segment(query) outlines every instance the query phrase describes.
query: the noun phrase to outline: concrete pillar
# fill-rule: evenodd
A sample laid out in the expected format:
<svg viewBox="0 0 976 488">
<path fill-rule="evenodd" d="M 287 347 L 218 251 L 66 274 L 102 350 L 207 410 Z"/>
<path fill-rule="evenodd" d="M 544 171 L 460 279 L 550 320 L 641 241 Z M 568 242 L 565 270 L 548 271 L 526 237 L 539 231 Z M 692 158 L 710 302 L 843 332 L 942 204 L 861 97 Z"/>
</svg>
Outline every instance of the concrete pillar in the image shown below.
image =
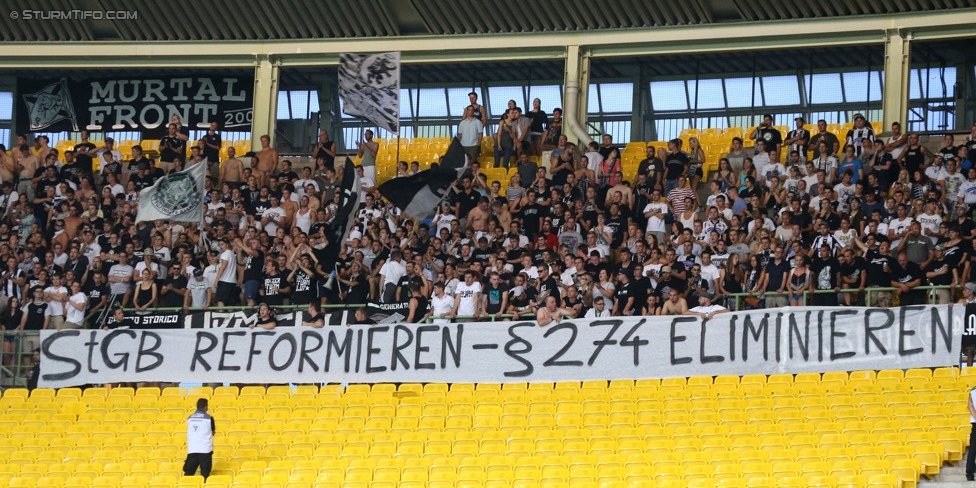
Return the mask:
<svg viewBox="0 0 976 488">
<path fill-rule="evenodd" d="M 271 136 L 272 148 L 275 143 L 274 133 L 276 120 L 279 70 L 279 63 L 270 57 L 262 55 L 258 57 L 255 66 L 252 120 L 252 149 L 256 151 L 261 149 L 260 137 L 266 134 Z"/>
<path fill-rule="evenodd" d="M 884 79 L 883 100 L 883 118 L 885 131 L 889 128 L 893 122 L 899 121 L 906 127 L 907 120 L 910 64 L 910 52 L 912 35 L 908 32 L 891 29 L 886 32 L 885 39 Z"/>
</svg>

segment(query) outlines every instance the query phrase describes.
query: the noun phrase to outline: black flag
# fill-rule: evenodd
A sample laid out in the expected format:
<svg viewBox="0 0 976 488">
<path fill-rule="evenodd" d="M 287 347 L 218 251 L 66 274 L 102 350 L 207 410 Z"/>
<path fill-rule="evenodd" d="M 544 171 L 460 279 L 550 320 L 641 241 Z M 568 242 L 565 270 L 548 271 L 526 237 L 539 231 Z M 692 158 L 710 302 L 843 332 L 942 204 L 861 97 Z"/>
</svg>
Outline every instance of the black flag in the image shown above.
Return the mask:
<svg viewBox="0 0 976 488">
<path fill-rule="evenodd" d="M 394 178 L 379 186 L 378 191 L 396 207 L 411 217 L 420 219 L 424 218 L 434 211 L 447 194 L 450 188 L 464 172 L 468 165 L 467 159 L 459 140 L 455 138 L 443 158 L 439 167 L 426 170 L 407 177 Z"/>
<path fill-rule="evenodd" d="M 339 259 L 340 251 L 355 222 L 353 215 L 358 206 L 361 187 L 361 182 L 352 160 L 347 157 L 344 168 L 342 181 L 337 191 L 341 192 L 341 196 L 338 209 L 333 224 L 325 231 L 328 243 L 324 251 L 325 263 L 329 267 L 323 269 L 330 270 Z"/>
</svg>

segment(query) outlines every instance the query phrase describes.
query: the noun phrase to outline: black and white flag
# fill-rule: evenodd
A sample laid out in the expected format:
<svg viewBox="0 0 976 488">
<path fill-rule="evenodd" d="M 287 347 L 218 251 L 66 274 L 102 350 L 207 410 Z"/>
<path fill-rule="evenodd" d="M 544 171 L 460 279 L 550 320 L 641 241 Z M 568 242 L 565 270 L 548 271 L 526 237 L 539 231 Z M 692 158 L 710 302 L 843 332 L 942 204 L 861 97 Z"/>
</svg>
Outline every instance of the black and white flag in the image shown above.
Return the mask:
<svg viewBox="0 0 976 488">
<path fill-rule="evenodd" d="M 399 117 L 400 68 L 400 52 L 387 52 L 372 54 L 341 54 L 338 76 L 339 94 L 343 102 L 343 113 L 364 118 L 393 133 L 398 133 Z"/>
<path fill-rule="evenodd" d="M 23 95 L 24 104 L 26 105 L 29 122 L 29 127 L 31 132 L 42 130 L 64 120 L 70 121 L 73 130 L 78 132 L 79 126 L 67 80 L 62 78 L 59 82 L 52 83 L 33 93 Z"/>
<path fill-rule="evenodd" d="M 340 251 L 355 223 L 354 211 L 358 208 L 361 188 L 361 182 L 352 160 L 347 157 L 345 162 L 342 180 L 337 191 L 341 192 L 340 202 L 333 223 L 326 231 L 327 244 L 324 250 L 325 269 L 331 270 L 339 257 Z"/>
<path fill-rule="evenodd" d="M 424 218 L 436 210 L 441 201 L 446 197 L 451 187 L 461 176 L 467 168 L 468 164 L 466 155 L 458 139 L 454 138 L 439 167 L 425 170 L 410 176 L 395 178 L 381 185 L 378 189 L 381 194 L 395 206 L 411 217 L 420 219 Z"/>
</svg>

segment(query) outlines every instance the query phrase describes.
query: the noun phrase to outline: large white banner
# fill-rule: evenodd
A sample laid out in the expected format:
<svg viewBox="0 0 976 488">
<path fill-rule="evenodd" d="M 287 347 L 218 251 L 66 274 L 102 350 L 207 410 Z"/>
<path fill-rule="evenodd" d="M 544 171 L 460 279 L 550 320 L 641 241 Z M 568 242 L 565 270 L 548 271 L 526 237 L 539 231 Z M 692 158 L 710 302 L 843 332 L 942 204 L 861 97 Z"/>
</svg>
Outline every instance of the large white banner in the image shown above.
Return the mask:
<svg viewBox="0 0 976 488">
<path fill-rule="evenodd" d="M 707 321 L 694 316 L 611 318 L 600 320 L 573 320 L 541 328 L 532 321 L 430 325 L 398 324 L 367 326 L 334 326 L 322 328 L 285 327 L 272 330 L 250 329 L 82 330 L 42 331 L 40 387 L 63 387 L 83 384 L 145 381 L 262 383 L 489 382 L 539 382 L 812 372 L 933 367 L 958 363 L 965 307 L 942 306 L 889 308 L 791 308 L 721 314 Z"/>
</svg>

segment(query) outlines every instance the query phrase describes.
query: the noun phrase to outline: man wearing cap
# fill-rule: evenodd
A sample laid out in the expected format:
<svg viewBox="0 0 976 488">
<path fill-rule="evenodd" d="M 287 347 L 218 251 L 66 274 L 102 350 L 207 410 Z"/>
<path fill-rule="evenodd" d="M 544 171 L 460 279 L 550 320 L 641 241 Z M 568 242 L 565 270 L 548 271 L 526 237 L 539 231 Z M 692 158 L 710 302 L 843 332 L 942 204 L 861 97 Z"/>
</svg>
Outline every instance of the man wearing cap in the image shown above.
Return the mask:
<svg viewBox="0 0 976 488">
<path fill-rule="evenodd" d="M 848 131 L 846 138 L 846 145 L 855 147 L 855 156 L 861 156 L 864 150 L 863 141 L 868 139 L 873 143 L 875 140 L 875 135 L 871 126 L 866 124 L 866 118 L 859 113 L 854 116 L 854 128 Z"/>
<path fill-rule="evenodd" d="M 186 286 L 187 293 L 185 293 L 183 307 L 185 311 L 189 308 L 201 308 L 205 311 L 209 306 L 212 299 L 212 283 L 205 277 L 202 269 L 198 267 L 193 269 L 192 273 L 192 277 L 188 282 Z"/>
<path fill-rule="evenodd" d="M 620 283 L 616 290 L 613 311 L 613 316 L 627 316 L 634 315 L 635 311 L 635 296 L 632 284 L 632 270 L 628 268 L 621 268 L 617 274 L 617 278 Z"/>
<path fill-rule="evenodd" d="M 773 116 L 770 114 L 764 114 L 762 123 L 749 135 L 750 139 L 765 141 L 765 150 L 778 150 L 782 142 L 782 136 L 779 130 L 773 126 Z"/>
<path fill-rule="evenodd" d="M 804 128 L 805 120 L 801 117 L 794 118 L 796 128 L 788 133 L 787 138 L 784 142 L 784 145 L 788 145 L 788 153 L 791 154 L 797 150 L 801 162 L 807 161 L 807 150 L 810 139 L 810 133 Z"/>
<path fill-rule="evenodd" d="M 938 289 L 934 290 L 937 304 L 949 304 L 956 286 L 960 283 L 960 271 L 958 267 L 952 267 L 945 257 L 945 249 L 944 245 L 940 244 L 935 247 L 935 258 L 931 261 L 927 267 L 923 268 L 928 284 L 935 286 L 944 286 L 951 285 L 953 289 Z"/>
<path fill-rule="evenodd" d="M 710 293 L 702 293 L 698 295 L 699 305 L 693 308 L 684 313 L 684 315 L 695 315 L 700 317 L 703 319 L 710 319 L 719 314 L 729 312 L 729 310 L 723 306 L 712 303 L 713 297 Z"/>
</svg>

